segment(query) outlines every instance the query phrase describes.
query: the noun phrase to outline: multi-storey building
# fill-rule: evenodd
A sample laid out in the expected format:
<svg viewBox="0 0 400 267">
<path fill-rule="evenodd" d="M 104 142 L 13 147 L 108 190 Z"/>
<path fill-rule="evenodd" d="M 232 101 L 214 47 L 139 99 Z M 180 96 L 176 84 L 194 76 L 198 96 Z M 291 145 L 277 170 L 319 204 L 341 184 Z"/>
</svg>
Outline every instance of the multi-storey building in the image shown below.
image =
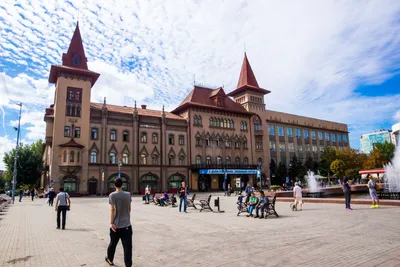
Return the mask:
<svg viewBox="0 0 400 267">
<path fill-rule="evenodd" d="M 392 141 L 396 146 L 399 145 L 400 141 L 400 123 L 397 123 L 392 126 Z"/>
<path fill-rule="evenodd" d="M 113 181 L 119 174 L 123 180 L 125 189 L 135 193 L 142 192 L 146 185 L 150 185 L 154 191 L 169 190 L 176 190 L 181 181 L 186 181 L 192 190 L 203 190 L 222 189 L 224 182 L 230 182 L 233 186 L 238 178 L 244 184 L 248 181 L 255 183 L 260 176 L 264 184 L 269 176 L 269 165 L 271 160 L 288 163 L 295 154 L 304 161 L 308 156 L 318 160 L 320 154 L 326 146 L 344 147 L 349 145 L 347 125 L 277 112 L 265 109 L 264 98 L 270 91 L 259 87 L 246 55 L 244 59 L 237 88 L 228 94 L 221 88 L 213 89 L 196 86 L 176 109 L 171 112 L 152 110 L 145 105 L 130 107 L 107 104 L 105 98 L 103 103 L 90 103 L 91 91 L 100 75 L 88 69 L 87 62 L 78 25 L 77 25 L 67 53 L 62 55 L 62 65 L 51 65 L 49 82 L 55 84 L 56 90 L 54 102 L 45 112 L 46 129 L 46 143 L 43 159 L 44 165 L 42 179 L 42 188 L 51 184 L 57 189 L 62 186 L 71 193 L 88 194 L 106 193 L 113 190 Z"/>
<path fill-rule="evenodd" d="M 370 154 L 374 148 L 375 144 L 380 143 L 386 143 L 384 142 L 393 143 L 392 132 L 391 130 L 383 130 L 382 128 L 382 130 L 370 133 L 364 134 L 360 137 L 360 139 L 361 151 L 366 154 Z"/>
</svg>

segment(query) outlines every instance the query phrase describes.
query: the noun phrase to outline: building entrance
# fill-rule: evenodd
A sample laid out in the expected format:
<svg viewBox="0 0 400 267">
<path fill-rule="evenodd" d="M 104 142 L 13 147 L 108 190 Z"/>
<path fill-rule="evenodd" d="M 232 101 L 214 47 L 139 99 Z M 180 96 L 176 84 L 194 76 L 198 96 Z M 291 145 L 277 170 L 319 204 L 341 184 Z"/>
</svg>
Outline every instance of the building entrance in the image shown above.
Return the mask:
<svg viewBox="0 0 400 267">
<path fill-rule="evenodd" d="M 211 188 L 211 176 L 209 175 L 200 175 L 198 179 L 198 188 L 199 192 L 205 192 L 210 190 Z"/>
<path fill-rule="evenodd" d="M 227 189 L 227 185 L 230 184 L 231 184 L 232 187 L 231 180 L 231 175 L 227 175 L 227 179 L 225 181 L 224 176 L 225 175 L 219 175 L 218 180 L 218 189 L 221 191 L 225 190 L 224 189 L 224 184 L 225 182 L 225 186 Z"/>
</svg>

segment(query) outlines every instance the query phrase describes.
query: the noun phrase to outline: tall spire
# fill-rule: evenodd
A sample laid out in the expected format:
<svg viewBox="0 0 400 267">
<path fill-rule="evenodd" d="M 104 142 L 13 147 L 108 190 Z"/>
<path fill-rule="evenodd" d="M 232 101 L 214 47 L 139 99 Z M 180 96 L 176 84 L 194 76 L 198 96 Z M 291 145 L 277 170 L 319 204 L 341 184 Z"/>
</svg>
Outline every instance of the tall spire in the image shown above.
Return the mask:
<svg viewBox="0 0 400 267">
<path fill-rule="evenodd" d="M 242 66 L 238 83 L 237 88 L 240 88 L 244 86 L 250 86 L 254 87 L 259 88 L 259 86 L 254 74 L 247 57 L 246 52 L 244 55 L 244 58 Z"/>
<path fill-rule="evenodd" d="M 81 36 L 79 26 L 79 22 L 77 22 L 76 27 L 69 46 L 68 51 L 68 52 L 63 54 L 62 61 L 63 61 L 63 65 L 66 66 L 84 69 L 88 70 L 87 63 L 87 59 L 85 54 Z"/>
</svg>

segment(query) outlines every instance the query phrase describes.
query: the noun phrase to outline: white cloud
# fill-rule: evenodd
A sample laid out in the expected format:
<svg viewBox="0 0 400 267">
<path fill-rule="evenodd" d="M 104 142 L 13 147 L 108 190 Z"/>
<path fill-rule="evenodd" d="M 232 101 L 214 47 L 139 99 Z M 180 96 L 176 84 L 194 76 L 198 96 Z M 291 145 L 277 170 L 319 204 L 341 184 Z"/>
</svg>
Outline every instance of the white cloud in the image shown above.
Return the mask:
<svg viewBox="0 0 400 267">
<path fill-rule="evenodd" d="M 397 120 L 395 121 L 400 122 L 400 109 L 399 109 L 394 116 L 394 120 Z"/>
<path fill-rule="evenodd" d="M 0 160 L 1 158 L 0 165 L 0 170 L 5 170 L 5 165 L 3 161 L 4 154 L 10 152 L 16 145 L 16 141 L 14 141 L 10 140 L 7 136 L 3 136 L 5 137 L 0 137 Z"/>
</svg>

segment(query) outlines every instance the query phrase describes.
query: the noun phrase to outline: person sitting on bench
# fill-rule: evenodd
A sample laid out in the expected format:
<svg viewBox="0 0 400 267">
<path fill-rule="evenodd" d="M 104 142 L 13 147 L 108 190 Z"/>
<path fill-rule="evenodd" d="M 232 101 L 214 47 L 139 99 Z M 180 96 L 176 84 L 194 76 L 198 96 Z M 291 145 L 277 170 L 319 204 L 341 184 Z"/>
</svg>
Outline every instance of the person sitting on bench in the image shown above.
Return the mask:
<svg viewBox="0 0 400 267">
<path fill-rule="evenodd" d="M 260 218 L 260 219 L 264 218 L 264 211 L 267 207 L 267 210 L 269 205 L 269 200 L 267 196 L 265 196 L 264 191 L 261 191 L 260 193 L 261 195 L 259 199 L 259 202 L 256 207 L 256 214 L 255 218 Z M 261 217 L 259 217 L 259 211 L 261 208 Z"/>
<path fill-rule="evenodd" d="M 256 196 L 255 198 L 254 192 L 251 192 L 250 198 L 248 204 L 248 209 L 249 215 L 246 216 L 249 217 L 253 217 L 253 214 L 252 213 L 254 209 L 258 202 L 258 200 Z"/>
<path fill-rule="evenodd" d="M 165 202 L 169 199 L 169 197 L 167 193 L 167 191 L 166 193 L 164 190 L 163 195 L 160 199 L 160 206 L 165 206 Z"/>
</svg>

